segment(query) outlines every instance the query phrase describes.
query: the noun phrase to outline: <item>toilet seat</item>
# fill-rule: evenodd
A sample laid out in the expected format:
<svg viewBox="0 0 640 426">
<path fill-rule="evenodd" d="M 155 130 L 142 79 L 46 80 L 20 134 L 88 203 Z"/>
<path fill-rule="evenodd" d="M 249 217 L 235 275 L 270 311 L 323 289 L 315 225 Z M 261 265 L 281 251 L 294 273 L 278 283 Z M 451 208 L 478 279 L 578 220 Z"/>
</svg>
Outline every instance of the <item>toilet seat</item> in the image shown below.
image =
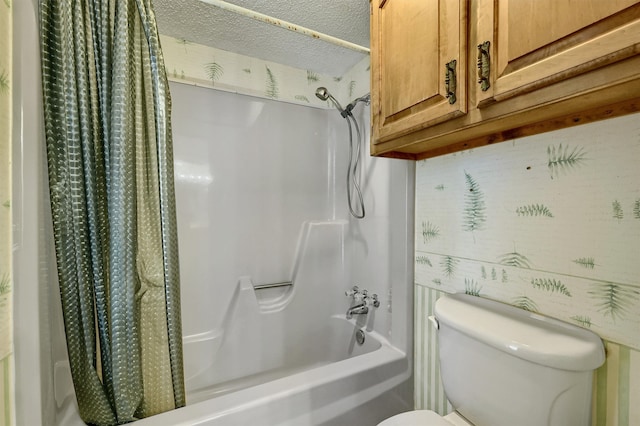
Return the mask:
<svg viewBox="0 0 640 426">
<path fill-rule="evenodd" d="M 436 413 L 430 410 L 416 410 L 398 414 L 379 423 L 378 426 L 473 426 L 455 412 L 443 417 Z"/>
<path fill-rule="evenodd" d="M 453 424 L 446 420 L 435 412 L 428 410 L 416 410 L 402 413 L 389 418 L 378 424 L 378 426 L 453 426 Z"/>
</svg>

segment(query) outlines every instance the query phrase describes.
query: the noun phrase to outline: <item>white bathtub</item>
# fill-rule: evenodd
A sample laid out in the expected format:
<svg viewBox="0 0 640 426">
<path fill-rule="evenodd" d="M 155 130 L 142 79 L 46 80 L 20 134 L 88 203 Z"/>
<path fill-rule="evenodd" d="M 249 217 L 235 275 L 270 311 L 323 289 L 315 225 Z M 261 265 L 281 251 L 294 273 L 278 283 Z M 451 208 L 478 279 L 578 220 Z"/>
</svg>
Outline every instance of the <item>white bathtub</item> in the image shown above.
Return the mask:
<svg viewBox="0 0 640 426">
<path fill-rule="evenodd" d="M 292 278 L 293 286 L 267 290 L 256 290 L 250 277 L 240 277 L 219 327 L 205 333 L 186 336 L 184 346 L 187 407 L 136 422 L 136 426 L 206 425 L 211 426 L 347 425 L 362 426 L 374 425 L 393 414 L 410 409 L 410 363 L 406 354 L 396 348 L 374 328 L 383 316 L 386 305 L 370 309 L 370 313 L 347 320 L 345 314 L 352 301 L 343 294 L 347 288 L 342 250 L 348 226 L 345 221 L 306 222 L 301 234 Z M 365 331 L 365 344 L 359 345 L 356 340 L 357 330 Z"/>
<path fill-rule="evenodd" d="M 405 354 L 392 346 L 385 338 L 373 331 L 365 331 L 365 341 L 363 345 L 357 344 L 355 332 L 364 328 L 354 320 L 347 320 L 342 316 L 333 316 L 327 320 L 328 335 L 324 336 L 323 348 L 314 346 L 315 355 L 308 359 L 307 365 L 270 371 L 187 393 L 187 406 L 179 409 L 137 421 L 135 426 L 237 426 L 342 426 L 346 425 L 363 426 L 375 425 L 382 420 L 400 412 L 409 410 L 407 395 L 411 388 L 409 360 Z M 85 425 L 78 416 L 74 397 L 66 398 L 59 423 L 70 426 Z M 314 338 L 310 336 L 308 341 L 299 343 L 306 344 Z"/>
<path fill-rule="evenodd" d="M 190 403 L 198 402 L 270 381 L 374 351 L 382 347 L 379 338 L 366 338 L 362 346 L 356 342 L 356 332 L 362 328 L 355 323 L 346 320 L 342 314 L 342 318 L 335 316 L 317 324 L 300 324 L 301 321 L 291 321 L 280 328 L 288 338 L 284 340 L 275 340 L 272 333 L 258 332 L 252 333 L 235 329 L 231 330 L 235 338 L 226 340 L 215 355 L 207 354 L 207 346 L 218 346 L 210 341 L 197 341 L 187 338 L 185 344 L 185 368 L 187 379 L 187 388 Z M 283 315 L 276 313 L 267 315 L 260 321 L 263 331 L 283 319 Z M 201 359 L 206 356 L 210 360 L 205 371 L 193 366 L 197 363 L 196 357 Z M 210 385 L 201 386 L 202 382 Z M 205 349 L 198 352 L 198 348 Z"/>
<path fill-rule="evenodd" d="M 344 293 L 344 269 L 339 248 L 343 243 L 347 225 L 345 221 L 307 222 L 303 230 L 293 274 L 293 285 L 258 291 L 249 276 L 239 277 L 219 327 L 197 334 L 187 335 L 184 339 L 184 358 L 187 407 L 134 422 L 138 426 L 206 425 L 211 426 L 276 426 L 280 425 L 313 426 L 373 425 L 397 413 L 411 409 L 411 362 L 406 353 L 396 348 L 374 328 L 388 308 L 384 304 L 350 320 L 346 320 L 346 311 L 352 302 Z M 67 363 L 61 363 L 57 381 L 61 390 L 55 394 L 63 415 L 57 425 L 74 426 L 83 424 L 77 415 Z M 358 344 L 356 335 L 363 330 L 365 338 L 363 344 Z"/>
<path fill-rule="evenodd" d="M 406 386 L 410 375 L 407 357 L 376 332 L 365 332 L 365 343 L 361 346 L 355 341 L 355 332 L 361 328 L 355 321 L 334 316 L 328 320 L 330 336 L 324 336 L 323 348 L 313 346 L 316 355 L 310 358 L 307 367 L 299 365 L 292 369 L 284 368 L 187 394 L 188 403 L 186 407 L 135 422 L 136 426 L 152 426 L 201 425 L 214 426 L 248 425 L 257 426 L 296 425 L 374 425 L 383 419 L 410 407 L 394 394 Z"/>
</svg>

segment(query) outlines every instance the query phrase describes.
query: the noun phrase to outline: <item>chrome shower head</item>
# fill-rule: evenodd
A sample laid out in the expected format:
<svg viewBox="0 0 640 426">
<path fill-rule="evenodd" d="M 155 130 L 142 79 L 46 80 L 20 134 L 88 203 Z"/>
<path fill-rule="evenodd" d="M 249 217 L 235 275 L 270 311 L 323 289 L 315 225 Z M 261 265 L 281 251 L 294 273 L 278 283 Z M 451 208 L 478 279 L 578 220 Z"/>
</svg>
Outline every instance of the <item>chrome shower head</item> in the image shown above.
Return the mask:
<svg viewBox="0 0 640 426">
<path fill-rule="evenodd" d="M 325 101 L 329 98 L 330 95 L 328 91 L 325 87 L 318 87 L 315 94 L 316 94 L 317 97 L 322 100 Z"/>
<path fill-rule="evenodd" d="M 324 101 L 330 100 L 336 107 L 344 118 L 351 114 L 349 111 L 345 111 L 340 104 L 329 92 L 325 87 L 318 87 L 315 94 L 320 99 Z"/>
</svg>

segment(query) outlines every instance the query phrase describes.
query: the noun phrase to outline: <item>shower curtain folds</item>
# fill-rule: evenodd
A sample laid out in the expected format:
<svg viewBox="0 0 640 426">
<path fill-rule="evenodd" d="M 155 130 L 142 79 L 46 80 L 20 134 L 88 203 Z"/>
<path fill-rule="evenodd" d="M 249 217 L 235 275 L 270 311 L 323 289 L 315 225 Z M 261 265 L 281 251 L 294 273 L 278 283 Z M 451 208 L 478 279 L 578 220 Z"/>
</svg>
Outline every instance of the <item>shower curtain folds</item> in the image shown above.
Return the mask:
<svg viewBox="0 0 640 426">
<path fill-rule="evenodd" d="M 42 78 L 50 193 L 58 274 L 70 365 L 81 417 L 86 423 L 101 426 L 121 424 L 185 405 L 182 352 L 178 259 L 169 92 L 154 14 L 149 0 L 40 0 Z"/>
</svg>

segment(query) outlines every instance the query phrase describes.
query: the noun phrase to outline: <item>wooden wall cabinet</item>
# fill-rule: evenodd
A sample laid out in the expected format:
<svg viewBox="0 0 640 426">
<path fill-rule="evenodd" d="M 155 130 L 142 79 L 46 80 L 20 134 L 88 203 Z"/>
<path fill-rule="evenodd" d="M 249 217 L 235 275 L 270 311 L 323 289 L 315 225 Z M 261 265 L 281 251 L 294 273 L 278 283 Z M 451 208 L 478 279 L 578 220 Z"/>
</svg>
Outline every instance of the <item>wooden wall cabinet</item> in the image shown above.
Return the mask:
<svg viewBox="0 0 640 426">
<path fill-rule="evenodd" d="M 386 0 L 379 2 L 376 12 L 371 16 L 372 30 L 375 34 L 378 83 L 374 91 L 379 113 L 376 117 L 375 138 L 384 141 L 463 115 L 467 112 L 466 77 L 467 68 L 466 55 L 467 26 L 466 21 L 466 0 Z"/>
<path fill-rule="evenodd" d="M 372 124 L 371 155 L 417 159 L 435 156 L 518 137 L 634 112 L 640 110 L 640 0 L 381 0 L 371 0 Z M 456 101 L 450 103 L 447 94 L 445 65 L 456 60 Z"/>
</svg>

